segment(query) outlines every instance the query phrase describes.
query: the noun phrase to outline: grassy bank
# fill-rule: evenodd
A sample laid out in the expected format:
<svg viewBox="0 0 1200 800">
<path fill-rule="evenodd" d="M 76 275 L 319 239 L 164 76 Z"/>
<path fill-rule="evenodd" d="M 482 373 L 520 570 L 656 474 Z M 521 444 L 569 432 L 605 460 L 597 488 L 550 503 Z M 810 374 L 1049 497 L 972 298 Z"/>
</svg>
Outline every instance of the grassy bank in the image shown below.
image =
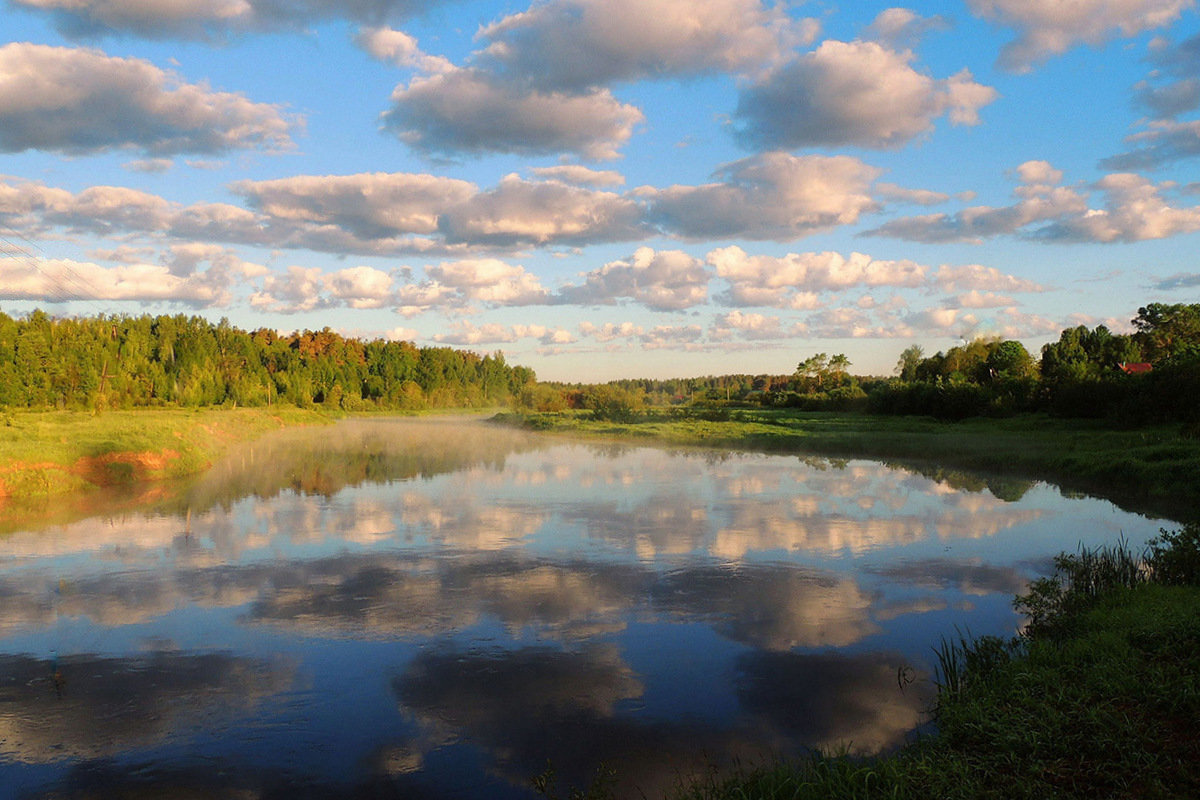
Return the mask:
<svg viewBox="0 0 1200 800">
<path fill-rule="evenodd" d="M 273 409 L 182 409 L 110 411 L 97 415 L 84 412 L 6 412 L 0 415 L 0 500 L 19 500 L 191 475 L 204 469 L 233 445 L 285 426 L 324 423 L 329 419 L 317 412 L 278 407 Z"/>
<path fill-rule="evenodd" d="M 1092 420 L 1065 420 L 1038 415 L 996 419 L 975 418 L 958 422 L 940 422 L 928 418 L 757 409 L 725 411 L 643 412 L 628 421 L 595 420 L 588 412 L 502 415 L 500 421 L 533 429 L 590 436 L 653 440 L 678 445 L 699 445 L 776 452 L 812 453 L 841 458 L 862 458 L 993 472 L 1012 476 L 1050 480 L 1064 487 L 1104 495 L 1132 507 L 1179 518 L 1193 518 L 1200 507 L 1200 439 L 1176 425 L 1121 430 Z"/>
</svg>

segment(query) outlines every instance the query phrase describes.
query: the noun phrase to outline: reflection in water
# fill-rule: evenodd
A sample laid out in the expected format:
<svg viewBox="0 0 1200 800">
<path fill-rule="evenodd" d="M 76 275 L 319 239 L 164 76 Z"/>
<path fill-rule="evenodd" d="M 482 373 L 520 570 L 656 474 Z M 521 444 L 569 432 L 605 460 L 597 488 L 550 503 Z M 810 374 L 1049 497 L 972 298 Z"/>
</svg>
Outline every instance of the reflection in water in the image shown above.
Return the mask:
<svg viewBox="0 0 1200 800">
<path fill-rule="evenodd" d="M 244 713 L 265 697 L 284 689 L 290 681 L 289 669 L 214 653 L 188 655 L 161 652 L 141 657 L 116 658 L 76 655 L 50 662 L 23 656 L 0 657 L 0 747 L 3 757 L 25 762 L 99 758 L 158 743 L 191 727 L 222 725 L 220 718 Z"/>
<path fill-rule="evenodd" d="M 738 759 L 749 763 L 818 746 L 868 754 L 895 747 L 926 719 L 930 646 L 956 625 L 980 633 L 1010 633 L 1018 625 L 1009 602 L 1052 554 L 1081 542 L 1144 541 L 1164 523 L 1131 516 L 1097 501 L 1064 498 L 1051 487 L 937 470 L 922 473 L 866 462 L 583 444 L 446 420 L 374 420 L 279 434 L 244 450 L 191 484 L 164 488 L 139 511 L 127 497 L 75 522 L 20 526 L 0 538 L 0 785 L 28 797 L 381 797 L 530 798 L 529 779 L 552 763 L 564 786 L 584 783 L 602 763 L 617 770 L 621 797 L 654 796 L 691 772 Z M 917 682 L 900 687 L 900 670 Z"/>
<path fill-rule="evenodd" d="M 739 658 L 737 694 L 746 709 L 776 730 L 798 742 L 828 750 L 845 749 L 854 754 L 872 754 L 898 747 L 920 722 L 933 694 L 928 680 L 916 681 L 902 691 L 896 675 L 907 663 L 901 655 L 886 656 L 874 653 L 850 656 L 833 653 L 804 654 L 785 652 L 755 652 Z"/>
</svg>

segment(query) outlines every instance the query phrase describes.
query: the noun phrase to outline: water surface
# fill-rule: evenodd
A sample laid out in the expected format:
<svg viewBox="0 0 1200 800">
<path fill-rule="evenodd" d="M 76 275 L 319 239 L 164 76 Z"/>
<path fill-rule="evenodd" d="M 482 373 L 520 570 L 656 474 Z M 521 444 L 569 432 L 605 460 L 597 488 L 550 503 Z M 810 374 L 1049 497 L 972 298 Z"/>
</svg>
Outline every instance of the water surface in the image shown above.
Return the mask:
<svg viewBox="0 0 1200 800">
<path fill-rule="evenodd" d="M 586 783 L 602 766 L 616 771 L 620 796 L 654 796 L 696 770 L 828 747 L 869 755 L 896 747 L 927 721 L 932 645 L 956 629 L 1010 635 L 1018 625 L 1010 600 L 1062 550 L 1125 539 L 1138 546 L 1168 523 L 1123 512 L 1104 500 L 1064 496 L 1054 486 L 937 470 L 927 475 L 868 462 L 582 443 L 453 420 L 378 420 L 282 433 L 240 451 L 193 484 L 141 493 L 132 511 L 128 495 L 75 522 L 27 527 L 0 519 L 0 651 L 0 796 L 375 797 L 530 798 L 530 778 L 553 766 L 561 791 Z"/>
</svg>

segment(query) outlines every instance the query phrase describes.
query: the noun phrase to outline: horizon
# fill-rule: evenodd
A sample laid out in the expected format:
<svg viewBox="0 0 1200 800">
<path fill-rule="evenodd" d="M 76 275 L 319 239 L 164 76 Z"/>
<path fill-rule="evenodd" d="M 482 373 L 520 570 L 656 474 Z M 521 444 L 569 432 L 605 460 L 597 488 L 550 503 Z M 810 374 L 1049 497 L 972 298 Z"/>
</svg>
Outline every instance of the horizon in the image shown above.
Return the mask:
<svg viewBox="0 0 1200 800">
<path fill-rule="evenodd" d="M 194 314 L 247 329 L 318 330 L 503 354 L 547 381 L 573 383 L 790 372 L 812 352 L 846 353 L 855 375 L 890 376 L 901 351 L 915 342 L 931 354 L 979 336 L 1017 339 L 1032 353 L 1076 324 L 1128 332 L 1139 305 L 1200 302 L 1200 23 L 1193 0 L 1086 1 L 1053 13 L 1037 0 L 927 2 L 866 8 L 735 0 L 544 0 L 540 2 L 373 0 L 351 6 L 319 0 L 294 11 L 260 0 L 232 4 L 203 0 L 162 8 L 130 0 L 12 0 L 0 9 L 7 34 L 0 44 L 0 310 L 13 315 L 41 308 L 51 315 Z"/>
</svg>

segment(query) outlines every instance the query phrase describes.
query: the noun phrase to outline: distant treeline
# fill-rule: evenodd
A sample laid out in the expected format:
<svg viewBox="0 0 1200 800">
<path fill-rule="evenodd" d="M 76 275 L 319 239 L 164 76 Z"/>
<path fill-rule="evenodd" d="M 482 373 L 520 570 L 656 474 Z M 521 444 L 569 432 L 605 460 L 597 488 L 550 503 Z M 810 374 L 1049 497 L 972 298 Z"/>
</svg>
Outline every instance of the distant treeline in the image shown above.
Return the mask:
<svg viewBox="0 0 1200 800">
<path fill-rule="evenodd" d="M 419 348 L 408 342 L 348 339 L 328 329 L 281 335 L 267 329 L 245 332 L 223 320 L 216 324 L 195 316 L 106 316 L 56 319 L 36 310 L 21 319 L 0 313 L 0 406 L 42 408 L 124 408 L 154 406 L 269 405 L 280 401 L 303 407 L 318 405 L 346 410 L 478 407 L 506 404 L 537 382 L 532 369 L 508 365 L 501 354 L 483 355 L 443 347 Z"/>
<path fill-rule="evenodd" d="M 919 345 L 908 346 L 901 355 L 893 378 L 852 376 L 849 361 L 843 354 L 818 353 L 800 362 L 792 375 L 730 375 L 674 380 L 623 380 L 601 385 L 540 384 L 530 400 L 539 410 L 590 409 L 600 418 L 632 418 L 647 406 L 701 406 L 756 405 L 814 410 L 861 411 L 873 413 L 924 415 L 947 419 L 1041 411 L 1067 417 L 1106 417 L 1124 425 L 1166 421 L 1200 422 L 1200 304 L 1150 304 L 1138 310 L 1132 334 L 1115 334 L 1103 325 L 1090 329 L 1083 325 L 1062 331 L 1058 340 L 1044 346 L 1038 360 L 1018 341 L 980 338 L 928 357 Z"/>
</svg>

